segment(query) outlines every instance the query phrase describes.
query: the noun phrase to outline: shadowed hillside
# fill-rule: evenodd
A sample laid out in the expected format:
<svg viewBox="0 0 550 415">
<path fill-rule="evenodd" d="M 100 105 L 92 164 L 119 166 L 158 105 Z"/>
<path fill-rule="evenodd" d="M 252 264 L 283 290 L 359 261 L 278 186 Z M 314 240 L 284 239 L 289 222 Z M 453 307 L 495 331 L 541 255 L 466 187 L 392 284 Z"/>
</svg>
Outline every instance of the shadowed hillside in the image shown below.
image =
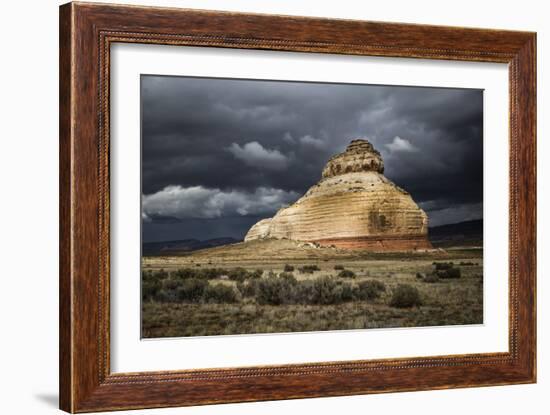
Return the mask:
<svg viewBox="0 0 550 415">
<path fill-rule="evenodd" d="M 433 245 L 439 247 L 464 246 L 483 246 L 483 219 L 478 220 L 475 220 L 433 227 L 429 229 L 429 238 Z"/>
<path fill-rule="evenodd" d="M 142 244 L 142 256 L 168 255 L 176 255 L 183 252 L 188 252 L 235 243 L 240 241 L 230 237 L 222 237 L 203 241 L 195 239 L 190 239 L 156 242 L 146 242 Z"/>
</svg>

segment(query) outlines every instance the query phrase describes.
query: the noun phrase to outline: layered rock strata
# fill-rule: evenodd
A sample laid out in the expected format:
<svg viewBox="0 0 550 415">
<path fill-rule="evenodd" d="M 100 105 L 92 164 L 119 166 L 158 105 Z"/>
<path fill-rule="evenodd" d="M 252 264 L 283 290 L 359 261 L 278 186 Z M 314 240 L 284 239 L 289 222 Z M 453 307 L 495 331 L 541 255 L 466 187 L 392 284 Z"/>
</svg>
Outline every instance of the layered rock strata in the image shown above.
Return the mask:
<svg viewBox="0 0 550 415">
<path fill-rule="evenodd" d="M 248 232 L 244 241 L 270 238 L 298 240 L 317 243 L 321 245 L 347 249 L 364 249 L 374 251 L 402 251 L 432 248 L 427 236 L 428 228 L 428 219 L 424 211 L 420 209 L 408 193 L 394 184 L 383 175 L 384 165 L 380 153 L 366 140 L 358 139 L 352 141 L 344 152 L 332 157 L 327 163 L 322 173 L 322 179 L 308 190 L 305 195 L 293 204 L 279 210 L 273 218 L 260 220 Z"/>
</svg>

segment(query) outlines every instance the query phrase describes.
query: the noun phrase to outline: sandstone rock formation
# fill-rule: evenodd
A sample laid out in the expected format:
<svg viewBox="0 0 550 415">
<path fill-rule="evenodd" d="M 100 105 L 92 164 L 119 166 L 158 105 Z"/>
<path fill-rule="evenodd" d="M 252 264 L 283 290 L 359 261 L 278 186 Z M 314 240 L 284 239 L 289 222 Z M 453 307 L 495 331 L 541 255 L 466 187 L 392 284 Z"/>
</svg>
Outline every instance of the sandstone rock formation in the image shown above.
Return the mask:
<svg viewBox="0 0 550 415">
<path fill-rule="evenodd" d="M 367 140 L 357 139 L 352 141 L 344 152 L 332 157 L 327 163 L 322 173 L 322 179 L 308 190 L 304 196 L 290 206 L 280 209 L 273 218 L 261 220 L 250 229 L 245 237 L 245 241 L 272 238 L 314 242 L 324 246 L 332 246 L 349 249 L 364 249 L 374 251 L 394 251 L 428 249 L 432 247 L 427 237 L 428 227 L 427 215 L 418 206 L 407 192 L 395 185 L 383 175 L 384 167 L 381 155 Z"/>
</svg>

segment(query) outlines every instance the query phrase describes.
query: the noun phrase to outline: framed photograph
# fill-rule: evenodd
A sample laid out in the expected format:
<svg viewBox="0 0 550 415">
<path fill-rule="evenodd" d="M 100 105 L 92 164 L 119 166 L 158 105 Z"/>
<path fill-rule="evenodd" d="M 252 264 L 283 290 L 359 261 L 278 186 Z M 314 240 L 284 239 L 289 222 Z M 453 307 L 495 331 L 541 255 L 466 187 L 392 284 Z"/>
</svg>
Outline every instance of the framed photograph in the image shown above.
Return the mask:
<svg viewBox="0 0 550 415">
<path fill-rule="evenodd" d="M 536 202 L 536 34 L 525 32 L 82 3 L 70 3 L 60 7 L 60 407 L 69 413 L 527 383 L 536 382 Z"/>
</svg>

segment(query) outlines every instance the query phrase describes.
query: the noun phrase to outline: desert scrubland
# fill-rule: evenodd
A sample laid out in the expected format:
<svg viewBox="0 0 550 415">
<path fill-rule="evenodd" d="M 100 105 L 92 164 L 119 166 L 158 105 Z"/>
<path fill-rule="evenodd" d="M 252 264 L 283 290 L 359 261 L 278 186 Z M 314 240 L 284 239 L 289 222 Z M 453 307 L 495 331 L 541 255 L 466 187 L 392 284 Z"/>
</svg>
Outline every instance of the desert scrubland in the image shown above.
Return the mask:
<svg viewBox="0 0 550 415">
<path fill-rule="evenodd" d="M 476 324 L 483 324 L 483 248 L 473 246 L 408 252 L 391 252 L 379 253 L 322 247 L 313 244 L 287 240 L 267 239 L 229 245 L 172 256 L 151 256 L 142 258 L 142 336 L 146 338 L 292 332 Z"/>
</svg>

